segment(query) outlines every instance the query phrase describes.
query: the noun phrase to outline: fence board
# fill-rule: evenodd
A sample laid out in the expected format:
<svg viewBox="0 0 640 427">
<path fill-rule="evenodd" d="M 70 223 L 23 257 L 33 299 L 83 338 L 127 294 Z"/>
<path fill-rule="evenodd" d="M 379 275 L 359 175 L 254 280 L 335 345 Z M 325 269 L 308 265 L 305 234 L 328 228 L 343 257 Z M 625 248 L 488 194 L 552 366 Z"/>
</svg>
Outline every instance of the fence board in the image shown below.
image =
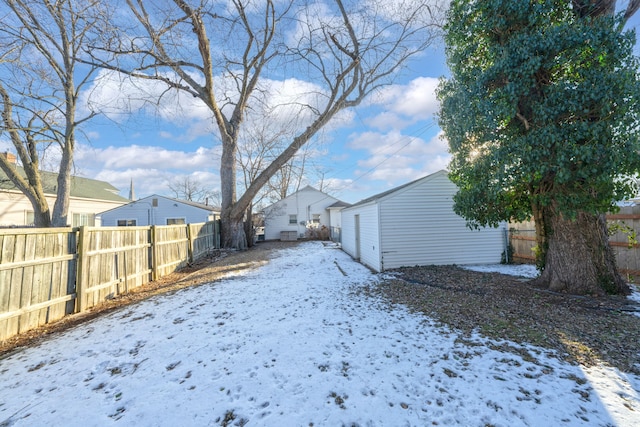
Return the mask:
<svg viewBox="0 0 640 427">
<path fill-rule="evenodd" d="M 27 267 L 22 269 L 14 270 L 10 281 L 9 300 L 9 305 L 8 309 L 11 311 L 18 310 L 21 306 L 22 284 L 25 271 L 30 267 Z M 26 237 L 25 235 L 17 235 L 14 243 L 13 258 L 14 261 L 24 261 L 24 257 Z M 7 327 L 8 333 L 15 334 L 20 332 L 19 323 L 19 318 L 13 317 L 7 321 Z"/>
</svg>

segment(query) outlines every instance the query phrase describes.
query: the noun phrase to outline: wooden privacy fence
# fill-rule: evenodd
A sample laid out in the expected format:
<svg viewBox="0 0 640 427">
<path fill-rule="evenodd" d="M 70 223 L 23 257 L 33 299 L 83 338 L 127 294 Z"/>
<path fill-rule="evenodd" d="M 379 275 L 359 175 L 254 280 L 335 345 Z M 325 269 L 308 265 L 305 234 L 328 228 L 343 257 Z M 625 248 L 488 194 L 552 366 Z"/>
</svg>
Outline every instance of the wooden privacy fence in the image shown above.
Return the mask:
<svg viewBox="0 0 640 427">
<path fill-rule="evenodd" d="M 140 227 L 96 227 L 0 230 L 0 341 L 73 313 L 82 312 L 106 300 L 125 293 L 168 274 L 204 256 L 212 250 L 220 246 L 219 221 L 198 224 Z"/>
<path fill-rule="evenodd" d="M 640 276 L 640 246 L 636 243 L 630 244 L 629 233 L 635 232 L 640 240 L 640 206 L 624 206 L 615 214 L 608 214 L 606 218 L 610 228 L 613 232 L 610 236 L 610 244 L 616 255 L 617 264 L 620 272 L 629 276 Z M 512 250 L 512 257 L 515 262 L 528 263 L 535 263 L 535 257 L 533 249 L 536 245 L 535 225 L 533 221 L 509 224 L 509 240 Z"/>
</svg>

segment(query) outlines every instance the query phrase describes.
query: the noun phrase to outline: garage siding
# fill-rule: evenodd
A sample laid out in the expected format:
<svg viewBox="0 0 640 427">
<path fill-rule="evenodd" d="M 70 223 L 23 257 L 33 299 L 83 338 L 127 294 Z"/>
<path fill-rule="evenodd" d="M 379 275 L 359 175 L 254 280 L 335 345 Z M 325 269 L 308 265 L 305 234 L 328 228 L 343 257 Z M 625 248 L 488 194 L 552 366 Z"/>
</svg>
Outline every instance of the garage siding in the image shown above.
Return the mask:
<svg viewBox="0 0 640 427">
<path fill-rule="evenodd" d="M 379 216 L 377 204 L 373 203 L 365 205 L 361 205 L 354 209 L 347 208 L 342 211 L 342 249 L 347 253 L 361 262 L 366 265 L 377 271 L 381 270 L 380 259 L 380 249 L 378 223 Z M 356 247 L 356 237 L 355 216 L 359 214 L 360 234 L 360 252 L 358 257 L 358 251 Z"/>
<path fill-rule="evenodd" d="M 504 228 L 495 229 L 491 228 L 472 230 L 466 227 L 466 221 L 453 212 L 453 195 L 458 190 L 444 172 L 439 172 L 379 199 L 380 211 L 380 220 L 382 269 L 390 269 L 404 266 L 423 265 L 499 263 L 504 249 Z"/>
</svg>

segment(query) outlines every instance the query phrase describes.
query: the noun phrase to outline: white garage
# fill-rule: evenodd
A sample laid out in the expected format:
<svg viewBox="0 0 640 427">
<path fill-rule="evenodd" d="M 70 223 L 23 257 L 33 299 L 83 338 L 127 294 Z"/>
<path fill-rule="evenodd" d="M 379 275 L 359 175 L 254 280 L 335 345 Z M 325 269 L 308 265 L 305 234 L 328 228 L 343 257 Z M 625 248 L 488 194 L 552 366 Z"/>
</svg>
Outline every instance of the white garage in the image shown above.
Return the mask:
<svg viewBox="0 0 640 427">
<path fill-rule="evenodd" d="M 396 188 L 361 201 L 342 210 L 342 249 L 362 263 L 379 272 L 404 266 L 435 265 L 495 264 L 500 262 L 506 243 L 506 224 L 498 228 L 483 228 L 475 231 L 466 226 L 466 221 L 453 211 L 453 196 L 457 191 L 457 187 L 449 179 L 446 171 L 442 170 Z"/>
</svg>

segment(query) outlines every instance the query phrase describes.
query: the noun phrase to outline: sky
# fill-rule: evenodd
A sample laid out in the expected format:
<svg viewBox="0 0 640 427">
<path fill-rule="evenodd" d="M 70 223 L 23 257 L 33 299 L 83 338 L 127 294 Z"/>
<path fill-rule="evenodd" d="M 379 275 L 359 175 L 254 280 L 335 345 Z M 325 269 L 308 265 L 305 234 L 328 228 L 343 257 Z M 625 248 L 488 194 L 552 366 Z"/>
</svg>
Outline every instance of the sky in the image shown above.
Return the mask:
<svg viewBox="0 0 640 427">
<path fill-rule="evenodd" d="M 315 241 L 279 251 L 276 258 L 254 269 L 232 270 L 220 281 L 150 298 L 79 325 L 0 360 L 0 425 L 16 427 L 36 425 L 93 426 L 209 426 L 232 425 L 263 426 L 494 426 L 499 427 L 596 426 L 630 427 L 640 425 L 640 377 L 603 365 L 590 367 L 568 364 L 545 349 L 504 341 L 490 347 L 491 341 L 476 335 L 459 340 L 458 332 L 436 324 L 428 318 L 358 292 L 381 278 L 334 246 Z M 530 275 L 536 271 L 530 266 L 513 271 L 494 265 L 499 272 Z"/>
<path fill-rule="evenodd" d="M 350 204 L 447 167 L 450 157 L 446 140 L 437 124 L 438 103 L 435 96 L 438 79 L 448 74 L 442 41 L 438 41 L 421 55 L 410 61 L 397 77 L 396 82 L 358 107 L 342 114 L 330 123 L 323 132 L 308 145 L 310 159 L 307 165 L 307 176 L 302 184 L 321 188 L 331 195 Z M 102 86 L 90 85 L 81 95 L 81 104 L 102 103 L 104 114 L 86 123 L 78 137 L 79 141 L 75 155 L 75 175 L 107 181 L 119 189 L 121 195 L 128 197 L 130 184 L 134 184 L 136 199 L 154 194 L 173 196 L 168 184 L 189 177 L 215 191 L 220 189 L 219 169 L 221 148 L 207 109 L 189 96 L 168 96 L 159 110 L 139 101 L 139 92 L 158 93 L 163 89 L 155 87 L 119 89 L 118 81 L 100 72 Z M 304 80 L 304 76 L 297 75 L 281 81 L 268 82 L 283 93 L 302 93 L 314 84 Z M 0 152 L 12 148 L 6 139 L 0 139 Z M 630 25 L 635 28 L 637 16 Z"/>
</svg>

